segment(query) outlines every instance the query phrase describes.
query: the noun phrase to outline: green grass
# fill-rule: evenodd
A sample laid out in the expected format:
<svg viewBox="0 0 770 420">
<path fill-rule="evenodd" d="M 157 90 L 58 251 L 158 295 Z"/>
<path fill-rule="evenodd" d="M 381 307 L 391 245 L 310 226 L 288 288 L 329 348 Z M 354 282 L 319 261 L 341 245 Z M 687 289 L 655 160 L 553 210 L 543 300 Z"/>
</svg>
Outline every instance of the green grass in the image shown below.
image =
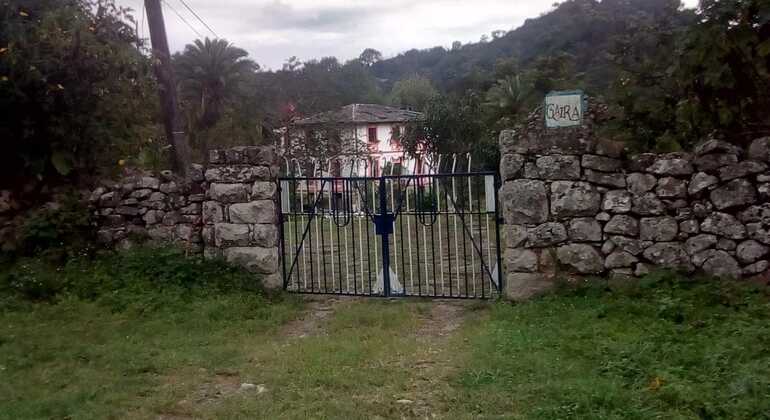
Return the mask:
<svg viewBox="0 0 770 420">
<path fill-rule="evenodd" d="M 47 301 L 32 303 L 6 291 L 0 311 L 0 418 L 290 418 L 499 418 L 546 419 L 657 418 L 770 419 L 770 310 L 766 291 L 734 283 L 680 282 L 668 275 L 653 275 L 637 286 L 610 291 L 592 286 L 564 292 L 524 304 L 493 303 L 465 306 L 455 314 L 439 311 L 431 301 L 393 300 L 342 300 L 327 317 L 297 321 L 307 304 L 290 297 L 265 298 L 261 293 L 241 288 L 240 271 L 228 271 L 230 279 L 212 279 L 230 268 L 197 263 L 160 253 L 165 270 L 150 263 L 133 264 L 149 257 L 140 252 L 126 256 L 101 257 L 87 267 L 75 264 L 60 270 L 70 288 Z M 85 294 L 77 286 L 76 266 L 84 283 L 98 285 L 99 293 Z M 135 276 L 142 288 L 125 285 L 115 277 Z M 265 392 L 239 389 L 241 382 L 265 386 Z M 195 281 L 177 274 L 187 270 L 204 274 Z M 442 333 L 443 326 L 459 320 L 461 327 Z M 163 282 L 157 275 L 171 276 L 170 285 Z"/>
</svg>

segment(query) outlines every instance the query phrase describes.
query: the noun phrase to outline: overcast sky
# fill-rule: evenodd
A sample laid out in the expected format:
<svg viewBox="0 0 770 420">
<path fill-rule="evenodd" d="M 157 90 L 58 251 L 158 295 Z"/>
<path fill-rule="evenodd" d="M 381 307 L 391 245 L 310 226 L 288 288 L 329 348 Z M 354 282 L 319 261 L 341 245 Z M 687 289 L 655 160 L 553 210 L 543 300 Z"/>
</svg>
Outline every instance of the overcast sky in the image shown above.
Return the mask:
<svg viewBox="0 0 770 420">
<path fill-rule="evenodd" d="M 279 69 L 288 57 L 296 56 L 301 60 L 335 55 L 342 61 L 358 56 L 364 48 L 376 48 L 387 58 L 412 48 L 439 46 L 450 47 L 453 41 L 465 43 L 478 41 L 482 35 L 498 29 L 509 30 L 518 27 L 528 18 L 533 18 L 552 9 L 553 0 L 256 0 L 184 0 L 217 34 L 249 52 L 251 57 L 264 68 Z M 181 50 L 186 44 L 199 37 L 174 11 L 178 13 L 203 36 L 214 36 L 185 7 L 181 0 L 162 0 L 169 38 L 172 50 Z M 132 8 L 138 21 L 144 24 L 139 34 L 149 38 L 146 20 L 141 17 L 143 0 L 117 0 L 118 4 Z M 685 0 L 685 5 L 694 6 L 697 0 Z"/>
</svg>

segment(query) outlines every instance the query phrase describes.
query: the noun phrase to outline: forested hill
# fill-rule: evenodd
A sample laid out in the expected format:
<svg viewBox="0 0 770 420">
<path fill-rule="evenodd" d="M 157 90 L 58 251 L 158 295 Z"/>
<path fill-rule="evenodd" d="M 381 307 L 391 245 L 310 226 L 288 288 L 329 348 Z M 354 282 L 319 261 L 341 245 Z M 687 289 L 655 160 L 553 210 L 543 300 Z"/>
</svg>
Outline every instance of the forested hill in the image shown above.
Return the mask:
<svg viewBox="0 0 770 420">
<path fill-rule="evenodd" d="M 459 91 L 489 79 L 494 71 L 495 64 L 507 59 L 512 61 L 521 69 L 533 66 L 537 60 L 562 55 L 569 61 L 570 70 L 585 82 L 587 88 L 603 90 L 612 80 L 610 53 L 617 42 L 640 34 L 651 26 L 684 27 L 694 21 L 694 13 L 689 10 L 680 10 L 678 1 L 666 0 L 571 0 L 557 5 L 552 11 L 539 17 L 527 20 L 522 26 L 503 35 L 489 40 L 460 46 L 456 42 L 450 50 L 440 47 L 422 50 L 410 50 L 395 57 L 378 62 L 372 66 L 373 75 L 390 83 L 418 74 L 428 78 L 442 91 Z"/>
</svg>

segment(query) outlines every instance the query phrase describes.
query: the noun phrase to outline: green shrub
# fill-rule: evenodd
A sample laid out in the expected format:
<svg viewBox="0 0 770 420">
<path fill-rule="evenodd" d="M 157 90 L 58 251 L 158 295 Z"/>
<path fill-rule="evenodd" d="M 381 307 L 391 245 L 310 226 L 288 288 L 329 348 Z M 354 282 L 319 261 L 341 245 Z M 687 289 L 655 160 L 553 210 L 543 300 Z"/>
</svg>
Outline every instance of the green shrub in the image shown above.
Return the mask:
<svg viewBox="0 0 770 420">
<path fill-rule="evenodd" d="M 118 252 L 106 252 L 93 256 L 85 254 L 73 254 L 63 263 L 58 263 L 47 256 L 19 259 L 0 273 L 0 294 L 36 301 L 42 300 L 55 301 L 68 296 L 100 302 L 118 311 L 134 307 L 144 311 L 162 306 L 182 304 L 191 300 L 217 294 L 237 293 L 256 296 L 265 296 L 259 277 L 241 268 L 232 266 L 221 260 L 206 260 L 196 256 L 187 256 L 179 248 L 168 247 L 140 247 Z"/>
<path fill-rule="evenodd" d="M 31 213 L 21 227 L 18 239 L 19 251 L 22 255 L 30 256 L 48 252 L 49 253 L 69 254 L 87 249 L 95 236 L 90 212 L 77 193 L 70 194 L 55 207 L 44 207 Z"/>
</svg>

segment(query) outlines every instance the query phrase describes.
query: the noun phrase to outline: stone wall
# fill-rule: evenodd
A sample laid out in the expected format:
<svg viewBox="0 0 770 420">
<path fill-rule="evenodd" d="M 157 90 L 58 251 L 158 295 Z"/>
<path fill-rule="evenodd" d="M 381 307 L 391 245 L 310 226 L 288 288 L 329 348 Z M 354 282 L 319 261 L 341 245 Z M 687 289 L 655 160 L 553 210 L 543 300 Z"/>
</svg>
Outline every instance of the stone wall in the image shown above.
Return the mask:
<svg viewBox="0 0 770 420">
<path fill-rule="evenodd" d="M 545 129 L 541 109 L 534 112 L 525 125 L 500 135 L 502 186 L 500 196 L 505 222 L 504 266 L 508 296 L 513 299 L 523 299 L 549 288 L 559 274 L 598 275 L 614 277 L 641 276 L 654 267 L 675 268 L 689 273 L 700 271 L 719 276 L 736 278 L 761 274 L 768 270 L 768 246 L 770 242 L 770 172 L 767 164 L 770 159 L 770 138 L 756 139 L 747 150 L 719 140 L 706 140 L 691 153 L 647 154 L 628 156 L 622 145 L 603 139 L 596 130 L 602 124 L 606 109 L 591 100 L 582 127 Z"/>
<path fill-rule="evenodd" d="M 181 245 L 208 258 L 221 257 L 262 275 L 264 283 L 270 287 L 280 287 L 282 283 L 279 271 L 279 252 L 276 198 L 277 157 L 272 147 L 237 147 L 232 149 L 211 151 L 210 164 L 206 169 L 199 165 L 194 165 L 188 183 L 166 170 L 157 175 L 142 174 L 126 177 L 119 182 L 109 183 L 93 191 L 90 199 L 99 228 L 98 235 L 100 242 L 110 246 L 127 246 L 138 240 L 150 239 L 154 241 Z"/>
</svg>

